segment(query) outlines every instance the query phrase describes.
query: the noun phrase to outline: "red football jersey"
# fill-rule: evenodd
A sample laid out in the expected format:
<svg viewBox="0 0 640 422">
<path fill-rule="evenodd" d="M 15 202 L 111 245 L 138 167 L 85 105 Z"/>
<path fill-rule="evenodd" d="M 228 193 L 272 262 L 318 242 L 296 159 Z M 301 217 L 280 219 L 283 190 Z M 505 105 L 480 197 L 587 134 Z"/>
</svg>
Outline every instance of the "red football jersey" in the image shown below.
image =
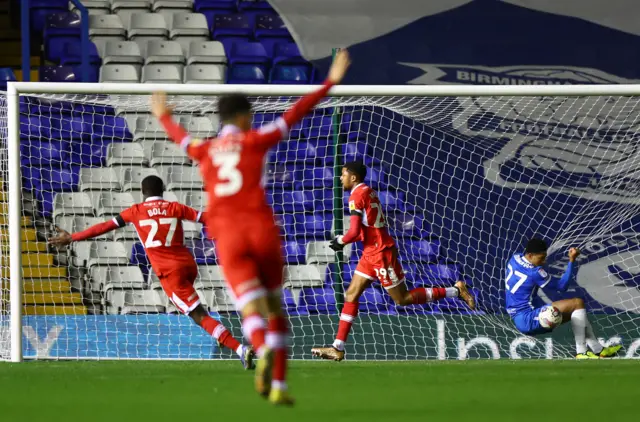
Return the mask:
<svg viewBox="0 0 640 422">
<path fill-rule="evenodd" d="M 133 224 L 144 247 L 152 267 L 157 275 L 162 276 L 185 266 L 196 265 L 195 261 L 190 251 L 184 244 L 182 222 L 184 220 L 200 222 L 202 213 L 188 206 L 175 202 L 169 202 L 159 197 L 149 197 L 143 202 L 135 205 L 121 212 L 119 216 L 114 218 L 114 222 L 121 228 L 128 223 Z"/>
<path fill-rule="evenodd" d="M 371 188 L 362 182 L 352 189 L 349 199 L 349 209 L 351 213 L 356 213 L 361 216 L 362 226 L 361 232 L 359 240 L 363 241 L 363 254 L 372 254 L 380 252 L 385 249 L 395 246 L 395 242 L 388 232 L 380 201 L 376 192 Z"/>
</svg>

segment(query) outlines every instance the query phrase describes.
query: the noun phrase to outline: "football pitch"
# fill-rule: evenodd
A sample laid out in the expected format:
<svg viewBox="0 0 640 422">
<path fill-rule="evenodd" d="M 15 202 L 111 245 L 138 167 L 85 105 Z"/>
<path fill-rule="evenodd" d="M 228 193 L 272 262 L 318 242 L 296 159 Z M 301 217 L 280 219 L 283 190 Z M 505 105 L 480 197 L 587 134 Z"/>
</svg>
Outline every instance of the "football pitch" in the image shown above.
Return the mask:
<svg viewBox="0 0 640 422">
<path fill-rule="evenodd" d="M 638 420 L 640 411 L 637 404 L 640 361 L 620 360 L 604 361 L 482 361 L 447 362 L 431 361 L 409 362 L 293 362 L 290 371 L 290 388 L 297 401 L 295 408 L 274 408 L 252 391 L 252 372 L 244 372 L 236 361 L 181 362 L 177 361 L 28 362 L 21 364 L 0 363 L 0 420 L 8 422 L 27 421 L 122 421 L 151 422 L 184 420 L 233 421 L 327 421 L 500 421 L 583 420 Z"/>
</svg>

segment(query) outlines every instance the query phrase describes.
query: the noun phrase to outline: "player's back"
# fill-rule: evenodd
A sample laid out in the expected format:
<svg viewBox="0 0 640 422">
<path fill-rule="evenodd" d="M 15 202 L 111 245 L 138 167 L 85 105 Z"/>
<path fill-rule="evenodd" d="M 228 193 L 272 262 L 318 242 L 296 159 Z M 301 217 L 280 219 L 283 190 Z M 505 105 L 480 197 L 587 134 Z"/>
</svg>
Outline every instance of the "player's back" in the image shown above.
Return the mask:
<svg viewBox="0 0 640 422">
<path fill-rule="evenodd" d="M 150 262 L 156 274 L 160 276 L 187 265 L 196 266 L 195 261 L 190 251 L 184 244 L 184 234 L 182 224 L 183 220 L 200 221 L 200 213 L 191 208 L 176 202 L 170 202 L 155 197 L 134 205 L 120 214 L 124 222 L 133 224 L 144 247 Z"/>
<path fill-rule="evenodd" d="M 363 243 L 363 254 L 370 254 L 379 252 L 387 248 L 394 247 L 395 243 L 389 233 L 387 227 L 381 204 L 377 192 L 362 182 L 353 189 L 349 199 L 349 204 L 350 212 L 354 211 L 361 214 L 362 224 L 361 239 Z"/>
<path fill-rule="evenodd" d="M 207 213 L 209 217 L 221 219 L 237 219 L 238 215 L 265 213 L 272 214 L 267 202 L 263 184 L 264 167 L 267 150 L 263 144 L 254 141 L 260 134 L 256 131 L 241 132 L 239 130 L 223 131 L 219 137 L 208 141 L 208 156 L 199 162 L 208 196 L 208 206 Z"/>
<path fill-rule="evenodd" d="M 533 301 L 539 288 L 544 286 L 549 279 L 548 275 L 542 267 L 536 266 L 527 261 L 523 254 L 517 253 L 512 256 L 507 265 L 505 276 L 506 304 L 508 314 L 513 316 L 521 311 L 533 309 Z"/>
</svg>

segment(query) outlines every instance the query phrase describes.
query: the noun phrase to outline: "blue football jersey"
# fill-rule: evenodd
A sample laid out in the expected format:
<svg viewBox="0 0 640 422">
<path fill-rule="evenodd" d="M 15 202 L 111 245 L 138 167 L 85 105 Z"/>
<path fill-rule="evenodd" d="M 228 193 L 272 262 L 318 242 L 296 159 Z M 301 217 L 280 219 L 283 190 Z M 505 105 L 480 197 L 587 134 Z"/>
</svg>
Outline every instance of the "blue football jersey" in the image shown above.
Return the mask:
<svg viewBox="0 0 640 422">
<path fill-rule="evenodd" d="M 541 267 L 537 267 L 527 261 L 522 253 L 517 253 L 508 261 L 505 277 L 506 305 L 508 314 L 512 316 L 523 310 L 530 310 L 534 308 L 533 301 L 537 294 L 538 289 L 547 285 L 551 280 L 549 274 Z"/>
</svg>

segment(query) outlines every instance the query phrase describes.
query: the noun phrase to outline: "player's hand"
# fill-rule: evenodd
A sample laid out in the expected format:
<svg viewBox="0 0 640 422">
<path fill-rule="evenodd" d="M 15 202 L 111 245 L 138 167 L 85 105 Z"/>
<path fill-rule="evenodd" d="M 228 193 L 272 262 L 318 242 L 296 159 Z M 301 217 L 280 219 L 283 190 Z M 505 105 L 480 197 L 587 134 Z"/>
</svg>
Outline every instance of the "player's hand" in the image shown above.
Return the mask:
<svg viewBox="0 0 640 422">
<path fill-rule="evenodd" d="M 72 242 L 72 238 L 71 234 L 64 230 L 56 227 L 57 232 L 56 236 L 48 238 L 48 243 L 56 247 L 62 247 L 68 245 Z"/>
<path fill-rule="evenodd" d="M 568 255 L 570 262 L 574 262 L 576 259 L 580 254 L 580 250 L 577 248 L 570 248 L 568 254 Z"/>
<path fill-rule="evenodd" d="M 345 244 L 343 244 L 339 243 L 338 238 L 339 237 L 336 237 L 330 241 L 329 246 L 331 249 L 337 252 L 343 250 L 343 249 L 345 246 Z"/>
<path fill-rule="evenodd" d="M 167 97 L 166 93 L 162 92 L 156 92 L 152 94 L 151 101 L 151 107 L 152 113 L 155 117 L 159 119 L 164 116 L 172 113 L 173 109 L 174 108 L 167 103 Z"/>
<path fill-rule="evenodd" d="M 330 81 L 334 84 L 339 84 L 343 79 L 351 63 L 350 57 L 348 51 L 345 49 L 340 49 L 337 53 L 329 70 L 327 78 Z"/>
</svg>

